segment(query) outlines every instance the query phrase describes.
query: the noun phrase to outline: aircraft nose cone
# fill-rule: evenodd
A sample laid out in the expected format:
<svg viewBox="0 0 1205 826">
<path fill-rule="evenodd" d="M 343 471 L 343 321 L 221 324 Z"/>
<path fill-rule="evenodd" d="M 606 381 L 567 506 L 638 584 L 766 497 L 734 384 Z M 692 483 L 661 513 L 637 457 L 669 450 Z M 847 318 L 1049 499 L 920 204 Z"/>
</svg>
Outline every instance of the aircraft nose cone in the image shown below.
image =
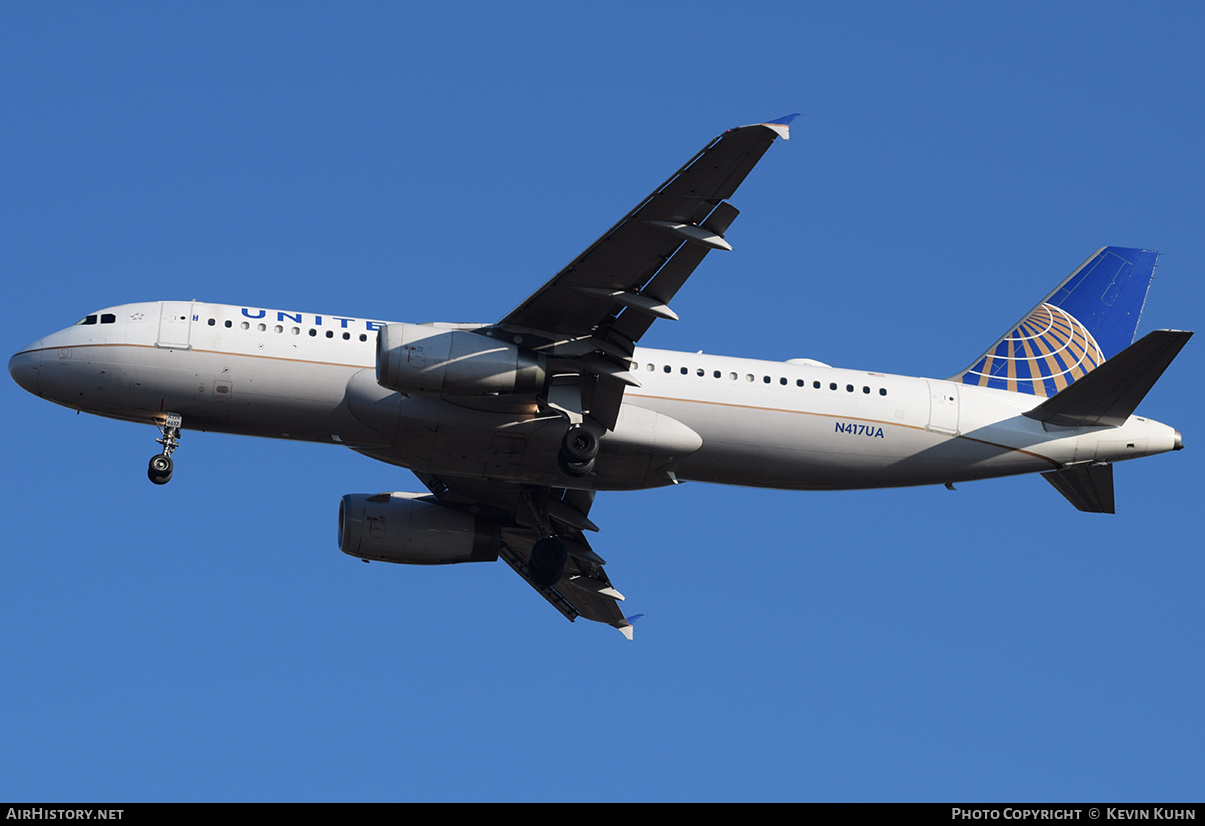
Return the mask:
<svg viewBox="0 0 1205 826">
<path fill-rule="evenodd" d="M 10 358 L 8 367 L 10 375 L 17 384 L 30 393 L 37 395 L 39 369 L 41 357 L 39 352 L 29 352 L 35 349 L 35 345 L 31 345 L 27 350 L 17 353 Z"/>
</svg>

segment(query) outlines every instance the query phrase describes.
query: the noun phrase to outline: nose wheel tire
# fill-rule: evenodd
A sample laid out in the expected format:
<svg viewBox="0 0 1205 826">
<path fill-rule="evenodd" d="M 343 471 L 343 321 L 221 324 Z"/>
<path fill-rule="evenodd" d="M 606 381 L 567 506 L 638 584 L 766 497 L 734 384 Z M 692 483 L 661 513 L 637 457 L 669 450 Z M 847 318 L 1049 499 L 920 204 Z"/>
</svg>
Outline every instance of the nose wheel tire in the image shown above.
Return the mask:
<svg viewBox="0 0 1205 826">
<path fill-rule="evenodd" d="M 148 477 L 151 482 L 158 485 L 166 484 L 171 479 L 173 467 L 173 462 L 169 456 L 163 454 L 159 454 L 151 458 L 148 467 Z"/>
</svg>

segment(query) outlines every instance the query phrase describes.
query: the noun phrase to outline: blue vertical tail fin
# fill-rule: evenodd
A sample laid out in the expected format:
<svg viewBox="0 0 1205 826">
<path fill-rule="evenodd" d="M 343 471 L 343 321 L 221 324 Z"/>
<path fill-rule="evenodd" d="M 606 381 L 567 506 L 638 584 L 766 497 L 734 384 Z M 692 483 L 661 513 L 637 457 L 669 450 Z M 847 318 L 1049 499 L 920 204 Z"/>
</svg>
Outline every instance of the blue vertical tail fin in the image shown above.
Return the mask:
<svg viewBox="0 0 1205 826">
<path fill-rule="evenodd" d="M 1132 343 L 1151 282 L 1158 252 L 1118 247 L 1106 247 L 1097 251 L 979 358 L 949 380 L 972 385 L 997 388 L 1040 396 L 1052 396 Z"/>
</svg>

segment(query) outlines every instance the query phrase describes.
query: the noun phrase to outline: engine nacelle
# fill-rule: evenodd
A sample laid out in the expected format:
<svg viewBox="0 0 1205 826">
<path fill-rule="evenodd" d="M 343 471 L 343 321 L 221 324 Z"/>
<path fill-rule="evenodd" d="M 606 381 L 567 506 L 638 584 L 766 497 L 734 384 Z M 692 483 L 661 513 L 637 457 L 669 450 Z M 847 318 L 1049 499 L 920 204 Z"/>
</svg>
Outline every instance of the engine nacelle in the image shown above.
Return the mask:
<svg viewBox="0 0 1205 826">
<path fill-rule="evenodd" d="M 377 381 L 383 387 L 401 392 L 446 395 L 532 394 L 542 391 L 545 380 L 545 359 L 510 343 L 463 330 L 445 330 L 422 325 L 396 323 L 383 325 L 378 332 L 377 357 Z"/>
<path fill-rule="evenodd" d="M 435 503 L 425 494 L 396 492 L 373 495 L 351 494 L 342 497 L 339 510 L 339 548 L 345 553 L 358 558 L 405 564 L 435 565 L 496 560 L 501 543 L 500 526 L 497 522 Z"/>
</svg>

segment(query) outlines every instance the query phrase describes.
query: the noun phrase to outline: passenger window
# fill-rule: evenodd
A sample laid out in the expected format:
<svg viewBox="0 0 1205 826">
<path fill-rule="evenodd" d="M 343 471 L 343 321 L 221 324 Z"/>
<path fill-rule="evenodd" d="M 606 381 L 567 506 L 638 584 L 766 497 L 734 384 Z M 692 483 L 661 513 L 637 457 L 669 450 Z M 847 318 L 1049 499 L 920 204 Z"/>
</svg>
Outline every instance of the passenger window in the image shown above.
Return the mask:
<svg viewBox="0 0 1205 826">
<path fill-rule="evenodd" d="M 882 396 L 886 396 L 887 392 L 886 388 L 880 388 L 878 393 Z"/>
<path fill-rule="evenodd" d="M 232 326 L 232 322 L 231 320 L 227 320 L 223 323 L 226 328 L 231 328 Z"/>
<path fill-rule="evenodd" d="M 208 326 L 212 326 L 211 327 L 216 325 L 216 319 L 212 318 L 208 319 Z"/>
<path fill-rule="evenodd" d="M 838 389 L 838 385 L 834 382 L 829 383 L 829 388 L 831 391 L 835 391 Z"/>
<path fill-rule="evenodd" d="M 869 394 L 870 393 L 870 389 L 867 385 L 862 388 L 862 392 L 865 394 Z"/>
<path fill-rule="evenodd" d="M 851 393 L 854 392 L 855 387 L 851 384 L 846 386 L 846 390 Z"/>
</svg>

